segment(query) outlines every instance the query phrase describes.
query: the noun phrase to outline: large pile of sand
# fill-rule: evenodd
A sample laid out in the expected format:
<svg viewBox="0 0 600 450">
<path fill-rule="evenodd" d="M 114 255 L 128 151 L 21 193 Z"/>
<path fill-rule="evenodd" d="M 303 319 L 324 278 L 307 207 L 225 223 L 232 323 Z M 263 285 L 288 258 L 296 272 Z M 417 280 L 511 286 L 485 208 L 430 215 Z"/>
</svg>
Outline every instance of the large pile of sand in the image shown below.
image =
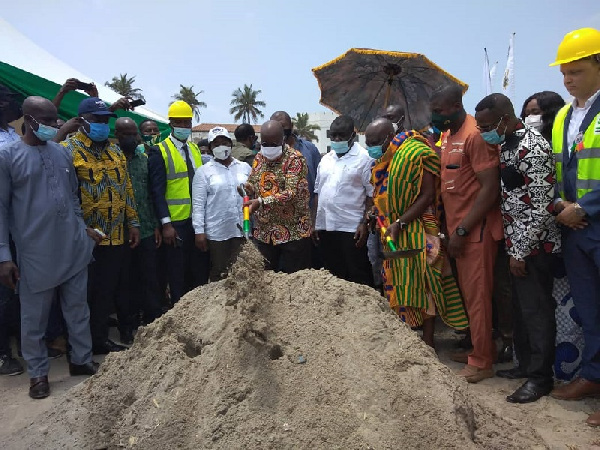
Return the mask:
<svg viewBox="0 0 600 450">
<path fill-rule="evenodd" d="M 507 422 L 481 406 L 467 393 L 467 384 L 438 361 L 434 353 L 386 307 L 375 290 L 337 279 L 325 271 L 304 271 L 291 275 L 262 272 L 260 256 L 252 246 L 246 245 L 228 280 L 204 286 L 185 296 L 175 308 L 139 333 L 131 350 L 108 356 L 99 373 L 74 389 L 69 397 L 43 420 L 13 438 L 8 448 L 80 449 L 123 448 L 159 449 L 314 448 L 372 449 L 422 448 L 493 449 L 531 448 L 541 442 L 536 432 Z"/>
</svg>

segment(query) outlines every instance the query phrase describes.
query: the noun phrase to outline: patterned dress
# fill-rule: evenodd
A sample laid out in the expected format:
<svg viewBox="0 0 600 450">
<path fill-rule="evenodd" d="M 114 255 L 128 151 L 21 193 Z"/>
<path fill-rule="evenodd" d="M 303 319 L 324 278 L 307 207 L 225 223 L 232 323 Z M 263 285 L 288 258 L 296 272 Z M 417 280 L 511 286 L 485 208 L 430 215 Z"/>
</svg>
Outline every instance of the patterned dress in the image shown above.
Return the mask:
<svg viewBox="0 0 600 450">
<path fill-rule="evenodd" d="M 282 155 L 277 161 L 268 161 L 260 152 L 256 156 L 247 182 L 253 186 L 254 191 L 263 199 L 263 206 L 255 214 L 254 230 L 253 234 L 254 238 L 264 243 L 277 245 L 305 238 L 310 237 L 311 221 L 309 210 L 309 200 L 310 196 L 307 178 L 307 163 L 301 153 L 285 145 Z"/>
<path fill-rule="evenodd" d="M 438 238 L 440 226 L 436 201 L 420 218 L 409 223 L 405 229 L 400 232 L 396 245 L 399 250 L 423 248 L 423 252 L 412 258 L 390 259 L 383 261 L 383 287 L 391 307 L 406 323 L 413 327 L 422 325 L 424 318 L 434 315 L 436 310 L 441 316 L 445 323 L 454 328 L 461 329 L 468 327 L 468 322 L 461 298 L 455 281 L 451 275 L 442 274 L 445 262 L 445 257 Z M 426 140 L 416 132 L 408 131 L 396 136 L 383 156 L 376 161 L 373 169 L 372 182 L 374 186 L 374 202 L 378 215 L 383 221 L 386 227 L 400 217 L 416 200 L 420 192 L 424 170 L 428 171 L 435 176 L 439 195 L 440 159 L 434 150 L 429 147 Z"/>
</svg>

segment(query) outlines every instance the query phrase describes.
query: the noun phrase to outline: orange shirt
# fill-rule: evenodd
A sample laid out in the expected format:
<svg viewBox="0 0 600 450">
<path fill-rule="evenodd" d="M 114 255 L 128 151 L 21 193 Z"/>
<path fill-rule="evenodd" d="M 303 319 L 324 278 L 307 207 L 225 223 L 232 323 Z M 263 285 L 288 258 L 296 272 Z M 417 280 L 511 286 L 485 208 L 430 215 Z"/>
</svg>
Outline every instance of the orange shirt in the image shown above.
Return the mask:
<svg viewBox="0 0 600 450">
<path fill-rule="evenodd" d="M 475 118 L 468 114 L 465 121 L 460 129 L 453 135 L 448 132 L 442 136 L 441 157 L 441 189 L 448 231 L 451 235 L 460 224 L 472 207 L 481 186 L 477 178 L 476 174 L 490 168 L 499 167 L 499 146 L 489 144 L 484 141 L 477 127 Z M 504 238 L 502 218 L 499 204 L 488 212 L 485 221 L 496 241 Z M 480 242 L 483 222 L 469 230 L 468 238 L 470 242 Z"/>
</svg>

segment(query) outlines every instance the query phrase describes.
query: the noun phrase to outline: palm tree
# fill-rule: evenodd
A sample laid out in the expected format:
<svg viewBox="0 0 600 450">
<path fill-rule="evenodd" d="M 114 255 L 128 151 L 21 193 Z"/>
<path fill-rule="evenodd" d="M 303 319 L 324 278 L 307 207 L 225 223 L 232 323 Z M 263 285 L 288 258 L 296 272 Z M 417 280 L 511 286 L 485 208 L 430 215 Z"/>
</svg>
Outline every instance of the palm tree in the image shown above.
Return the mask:
<svg viewBox="0 0 600 450">
<path fill-rule="evenodd" d="M 318 141 L 318 137 L 316 136 L 315 131 L 322 129 L 319 125 L 313 124 L 308 124 L 309 118 L 308 113 L 297 113 L 297 117 L 292 119 L 295 131 L 297 135 L 311 141 Z"/>
<path fill-rule="evenodd" d="M 245 83 L 243 89 L 237 88 L 232 94 L 233 98 L 230 103 L 230 114 L 234 115 L 234 119 L 236 122 L 241 119 L 245 123 L 249 123 L 251 118 L 256 125 L 258 117 L 264 118 L 264 113 L 257 107 L 265 107 L 266 103 L 257 99 L 257 97 L 262 91 L 252 89 L 252 83 L 249 87 Z"/>
<path fill-rule="evenodd" d="M 205 102 L 199 100 L 197 97 L 205 91 L 201 90 L 195 93 L 192 86 L 186 87 L 186 86 L 180 84 L 180 92 L 172 96 L 174 99 L 183 101 L 189 104 L 192 108 L 195 118 L 199 123 L 200 119 L 200 108 L 206 108 L 207 106 Z"/>
<path fill-rule="evenodd" d="M 112 90 L 125 97 L 130 97 L 134 99 L 140 99 L 144 100 L 141 88 L 134 88 L 133 85 L 135 81 L 136 76 L 128 77 L 126 73 L 118 76 L 113 77 L 111 82 L 106 81 L 104 85 L 112 89 Z"/>
</svg>

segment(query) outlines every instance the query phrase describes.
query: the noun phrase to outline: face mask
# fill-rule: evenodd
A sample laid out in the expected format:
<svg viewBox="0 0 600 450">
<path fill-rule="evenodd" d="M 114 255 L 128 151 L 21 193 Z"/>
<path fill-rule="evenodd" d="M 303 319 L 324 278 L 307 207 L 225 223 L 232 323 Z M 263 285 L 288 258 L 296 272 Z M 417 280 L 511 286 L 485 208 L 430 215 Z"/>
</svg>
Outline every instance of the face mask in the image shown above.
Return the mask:
<svg viewBox="0 0 600 450">
<path fill-rule="evenodd" d="M 228 146 L 222 146 L 224 145 L 216 147 L 212 150 L 214 158 L 222 161 L 228 159 L 231 154 L 232 149 Z"/>
<path fill-rule="evenodd" d="M 398 132 L 398 128 L 399 128 L 397 123 L 392 123 L 393 129 L 394 129 L 394 133 L 397 133 Z"/>
<path fill-rule="evenodd" d="M 502 144 L 503 143 L 505 139 L 505 135 L 500 136 L 497 131 L 496 129 L 490 131 L 484 132 L 481 133 L 482 138 L 488 143 L 494 145 Z"/>
<path fill-rule="evenodd" d="M 431 122 L 433 126 L 442 131 L 448 130 L 453 123 L 460 117 L 461 111 L 456 111 L 455 113 L 448 115 L 444 115 L 433 112 Z"/>
<path fill-rule="evenodd" d="M 526 117 L 525 118 L 525 124 L 540 131 L 542 130 L 543 125 L 542 120 L 542 116 L 540 115 L 530 115 Z"/>
<path fill-rule="evenodd" d="M 143 142 L 150 146 L 152 146 L 156 145 L 161 142 L 161 136 L 162 135 L 159 134 L 155 135 L 142 135 Z"/>
<path fill-rule="evenodd" d="M 138 144 L 138 141 L 136 136 L 126 136 L 120 139 L 119 140 L 119 145 L 123 152 L 128 153 L 130 154 L 134 152 Z"/>
<path fill-rule="evenodd" d="M 331 141 L 331 148 L 336 154 L 341 155 L 342 155 L 348 152 L 350 148 L 349 143 L 349 141 Z"/>
<path fill-rule="evenodd" d="M 34 134 L 40 141 L 46 142 L 52 140 L 56 135 L 58 131 L 56 128 L 42 124 L 38 122 L 32 117 L 30 118 L 38 124 L 38 129 L 37 131 L 32 128 Z"/>
<path fill-rule="evenodd" d="M 88 121 L 90 127 L 90 131 L 86 133 L 90 139 L 95 142 L 102 142 L 107 140 L 110 132 L 110 128 L 108 124 L 102 123 L 89 123 Z"/>
<path fill-rule="evenodd" d="M 173 136 L 177 139 L 181 141 L 186 141 L 189 137 L 191 134 L 191 129 L 189 128 L 173 127 Z"/>
<path fill-rule="evenodd" d="M 371 157 L 372 158 L 377 159 L 381 157 L 383 153 L 383 147 L 382 145 L 378 145 L 376 146 L 368 146 L 367 149 L 368 152 Z"/>
<path fill-rule="evenodd" d="M 283 147 L 281 146 L 271 147 L 267 147 L 263 146 L 261 149 L 261 152 L 266 159 L 270 160 L 274 160 L 280 157 L 282 153 Z"/>
</svg>

